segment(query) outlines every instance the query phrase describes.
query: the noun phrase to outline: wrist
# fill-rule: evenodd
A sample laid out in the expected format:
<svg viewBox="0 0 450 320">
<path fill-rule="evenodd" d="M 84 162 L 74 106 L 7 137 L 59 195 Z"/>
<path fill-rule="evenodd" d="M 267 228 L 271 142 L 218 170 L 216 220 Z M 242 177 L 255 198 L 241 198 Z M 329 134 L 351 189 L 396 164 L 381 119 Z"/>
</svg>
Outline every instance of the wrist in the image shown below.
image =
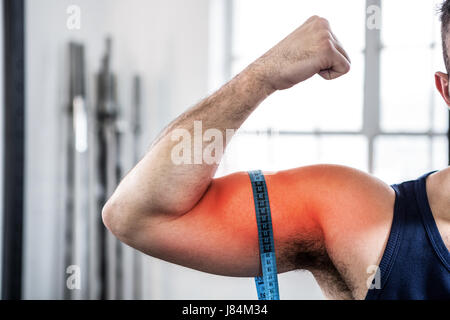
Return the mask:
<svg viewBox="0 0 450 320">
<path fill-rule="evenodd" d="M 267 68 L 263 60 L 260 58 L 247 67 L 246 71 L 248 72 L 250 77 L 256 82 L 259 87 L 261 92 L 268 96 L 278 90 L 273 84 L 271 80 L 271 77 L 267 71 Z"/>
<path fill-rule="evenodd" d="M 272 84 L 269 80 L 263 64 L 259 61 L 255 61 L 255 62 L 251 64 L 238 75 L 237 78 L 240 83 L 241 88 L 246 92 L 244 93 L 258 102 L 261 102 L 277 90 Z"/>
</svg>

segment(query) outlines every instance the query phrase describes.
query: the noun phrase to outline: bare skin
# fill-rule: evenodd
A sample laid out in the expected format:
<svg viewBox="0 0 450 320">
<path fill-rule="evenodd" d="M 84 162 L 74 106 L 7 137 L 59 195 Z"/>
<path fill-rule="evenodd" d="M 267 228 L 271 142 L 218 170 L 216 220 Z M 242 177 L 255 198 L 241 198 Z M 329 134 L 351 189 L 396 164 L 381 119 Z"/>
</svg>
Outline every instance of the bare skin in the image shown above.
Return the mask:
<svg viewBox="0 0 450 320">
<path fill-rule="evenodd" d="M 275 91 L 287 89 L 318 74 L 329 81 L 350 71 L 350 60 L 325 19 L 314 16 L 276 46 L 248 67 L 218 91 L 181 115 L 159 137 L 146 155 L 123 180 L 104 208 L 102 214 L 105 225 L 123 242 L 151 256 L 201 271 L 228 276 L 252 277 L 260 274 L 258 240 L 251 185 L 247 173 L 241 172 L 214 179 L 218 164 L 174 164 L 171 158 L 171 151 L 180 141 L 172 141 L 171 134 L 176 129 L 186 129 L 193 135 L 193 121 L 202 121 L 203 129 L 216 128 L 225 134 L 227 129 L 238 129 L 263 100 Z M 278 269 L 280 273 L 303 268 L 312 272 L 326 296 L 331 299 L 364 299 L 367 293 L 368 266 L 379 264 L 386 245 L 393 216 L 395 193 L 389 186 L 371 175 L 343 166 L 322 165 L 294 169 L 267 175 L 266 179 L 271 206 Z M 441 232 L 448 246 L 450 233 L 450 168 L 430 176 L 427 183 L 431 206 Z M 448 76 L 436 73 L 436 81 L 441 92 L 448 91 Z M 227 251 L 222 250 L 226 244 Z"/>
</svg>

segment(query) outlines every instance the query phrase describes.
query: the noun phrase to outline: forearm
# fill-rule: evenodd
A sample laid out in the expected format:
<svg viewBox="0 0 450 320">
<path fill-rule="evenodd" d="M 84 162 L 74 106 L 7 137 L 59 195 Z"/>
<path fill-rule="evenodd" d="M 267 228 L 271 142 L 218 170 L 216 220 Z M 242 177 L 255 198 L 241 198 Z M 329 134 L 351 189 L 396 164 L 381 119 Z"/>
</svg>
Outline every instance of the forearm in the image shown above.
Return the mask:
<svg viewBox="0 0 450 320">
<path fill-rule="evenodd" d="M 187 212 L 195 206 L 209 186 L 217 168 L 222 154 L 216 149 L 214 154 L 215 162 L 205 161 L 202 156 L 206 146 L 213 141 L 203 141 L 203 133 L 210 129 L 215 129 L 221 132 L 224 150 L 232 135 L 234 130 L 238 129 L 247 118 L 264 99 L 273 92 L 272 88 L 264 82 L 258 70 L 257 64 L 253 64 L 212 95 L 181 115 L 166 128 L 155 141 L 149 151 L 134 169 L 123 180 L 109 202 L 118 204 L 136 213 L 144 215 L 163 215 L 178 216 Z M 183 141 L 189 145 L 190 150 L 182 150 L 190 152 L 189 160 L 182 163 L 174 160 L 175 148 L 182 142 L 178 133 L 181 129 L 191 137 L 190 141 Z M 199 124 L 201 124 L 202 132 L 198 137 Z M 197 128 L 193 130 L 195 121 Z"/>
</svg>

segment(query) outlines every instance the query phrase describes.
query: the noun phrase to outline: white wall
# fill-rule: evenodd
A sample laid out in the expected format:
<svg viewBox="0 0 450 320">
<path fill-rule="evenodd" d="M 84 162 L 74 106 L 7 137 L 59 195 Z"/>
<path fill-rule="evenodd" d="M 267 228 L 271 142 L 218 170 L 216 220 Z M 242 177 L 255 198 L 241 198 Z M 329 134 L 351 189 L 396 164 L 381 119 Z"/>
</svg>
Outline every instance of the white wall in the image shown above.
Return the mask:
<svg viewBox="0 0 450 320">
<path fill-rule="evenodd" d="M 157 1 L 133 0 L 78 0 L 74 1 L 58 0 L 28 0 L 27 5 L 27 76 L 26 191 L 24 284 L 25 299 L 53 299 L 62 297 L 65 266 L 63 264 L 62 247 L 64 242 L 62 229 L 64 212 L 63 192 L 65 183 L 64 164 L 63 160 L 65 137 L 64 119 L 67 102 L 67 44 L 72 38 L 86 43 L 87 64 L 90 89 L 90 103 L 93 103 L 92 81 L 94 74 L 98 69 L 106 34 L 112 34 L 114 41 L 114 67 L 119 77 L 119 99 L 122 105 L 130 104 L 131 78 L 138 70 L 143 78 L 143 120 L 144 137 L 142 149 L 145 150 L 157 133 L 173 118 L 206 94 L 207 87 L 208 33 L 208 0 L 198 0 L 186 2 L 181 0 Z M 67 15 L 66 8 L 74 4 L 81 8 L 82 17 L 81 31 L 68 30 L 66 26 Z M 152 284 L 157 282 L 153 280 L 145 285 L 148 298 L 161 297 Z M 150 274 L 159 268 L 150 266 Z M 132 163 L 128 157 L 130 168 Z"/>
<path fill-rule="evenodd" d="M 98 69 L 99 58 L 103 48 L 103 37 L 106 26 L 104 14 L 106 1 L 79 0 L 75 1 L 57 0 L 28 0 L 26 4 L 26 63 L 27 67 L 26 96 L 26 205 L 25 228 L 24 297 L 28 299 L 53 299 L 62 297 L 63 289 L 63 278 L 65 270 L 62 253 L 64 241 L 63 236 L 63 225 L 64 209 L 63 192 L 65 184 L 65 176 L 63 171 L 65 148 L 65 130 L 64 123 L 68 97 L 67 92 L 68 76 L 67 72 L 68 44 L 69 40 L 76 39 L 87 43 L 87 63 L 91 77 L 93 71 Z M 70 4 L 78 4 L 82 10 L 82 30 L 68 30 L 66 26 L 67 15 L 66 10 Z"/>
</svg>

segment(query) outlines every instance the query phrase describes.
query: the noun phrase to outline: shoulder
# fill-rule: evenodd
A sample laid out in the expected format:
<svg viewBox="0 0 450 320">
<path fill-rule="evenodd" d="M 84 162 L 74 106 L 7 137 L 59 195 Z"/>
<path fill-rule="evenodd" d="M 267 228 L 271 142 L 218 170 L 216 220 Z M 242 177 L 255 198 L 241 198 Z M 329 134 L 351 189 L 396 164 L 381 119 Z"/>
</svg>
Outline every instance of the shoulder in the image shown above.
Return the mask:
<svg viewBox="0 0 450 320">
<path fill-rule="evenodd" d="M 367 278 L 369 277 L 368 270 L 373 270 L 373 266 L 378 265 L 383 254 L 389 235 L 393 216 L 395 200 L 395 192 L 390 186 L 373 176 L 359 170 L 343 166 L 331 165 L 317 165 L 280 172 L 268 176 L 268 180 L 276 180 L 283 181 L 286 189 L 295 189 L 288 192 L 280 192 L 279 198 L 287 194 L 300 200 L 299 205 L 307 205 L 313 213 L 315 219 L 320 227 L 327 254 L 355 297 L 363 298 L 367 290 L 366 285 Z"/>
<path fill-rule="evenodd" d="M 395 192 L 390 186 L 373 176 L 355 169 L 343 167 L 328 167 L 324 169 L 329 171 L 331 176 L 329 180 L 330 190 L 326 194 L 331 198 L 324 202 L 320 211 L 320 222 L 324 235 L 324 239 L 328 255 L 356 297 L 363 299 L 367 291 L 366 283 L 373 270 L 374 266 L 378 266 L 382 258 L 390 233 L 393 217 L 396 197 Z"/>
<path fill-rule="evenodd" d="M 395 201 L 395 192 L 390 186 L 373 176 L 359 170 L 343 166 L 333 165 L 315 165 L 270 174 L 266 176 L 269 190 L 269 197 L 275 198 L 277 202 L 286 206 L 291 203 L 305 212 L 309 212 L 311 218 L 315 220 L 320 227 L 326 244 L 331 251 L 335 248 L 349 253 L 370 246 L 374 243 L 379 244 L 389 232 L 392 220 Z M 292 206 L 287 209 L 296 210 Z M 274 184 L 277 188 L 270 188 Z"/>
<path fill-rule="evenodd" d="M 338 232 L 340 228 L 348 228 L 352 227 L 359 228 L 375 223 L 381 218 L 391 217 L 395 200 L 395 192 L 391 187 L 377 178 L 369 174 L 353 168 L 336 165 L 315 165 L 271 173 L 267 172 L 265 176 L 268 186 L 270 198 L 285 205 L 291 204 L 312 213 L 323 228 L 325 235 L 329 232 Z"/>
<path fill-rule="evenodd" d="M 368 209 L 367 205 L 376 210 L 380 207 L 384 207 L 395 200 L 395 193 L 391 187 L 377 178 L 365 172 L 349 167 L 337 165 L 315 165 L 272 173 L 265 173 L 268 183 L 284 184 L 283 194 L 287 195 L 286 191 L 290 191 L 297 196 L 301 196 L 305 192 L 311 201 L 317 202 L 322 211 L 329 216 L 334 212 L 339 212 L 342 207 L 357 209 Z"/>
</svg>

